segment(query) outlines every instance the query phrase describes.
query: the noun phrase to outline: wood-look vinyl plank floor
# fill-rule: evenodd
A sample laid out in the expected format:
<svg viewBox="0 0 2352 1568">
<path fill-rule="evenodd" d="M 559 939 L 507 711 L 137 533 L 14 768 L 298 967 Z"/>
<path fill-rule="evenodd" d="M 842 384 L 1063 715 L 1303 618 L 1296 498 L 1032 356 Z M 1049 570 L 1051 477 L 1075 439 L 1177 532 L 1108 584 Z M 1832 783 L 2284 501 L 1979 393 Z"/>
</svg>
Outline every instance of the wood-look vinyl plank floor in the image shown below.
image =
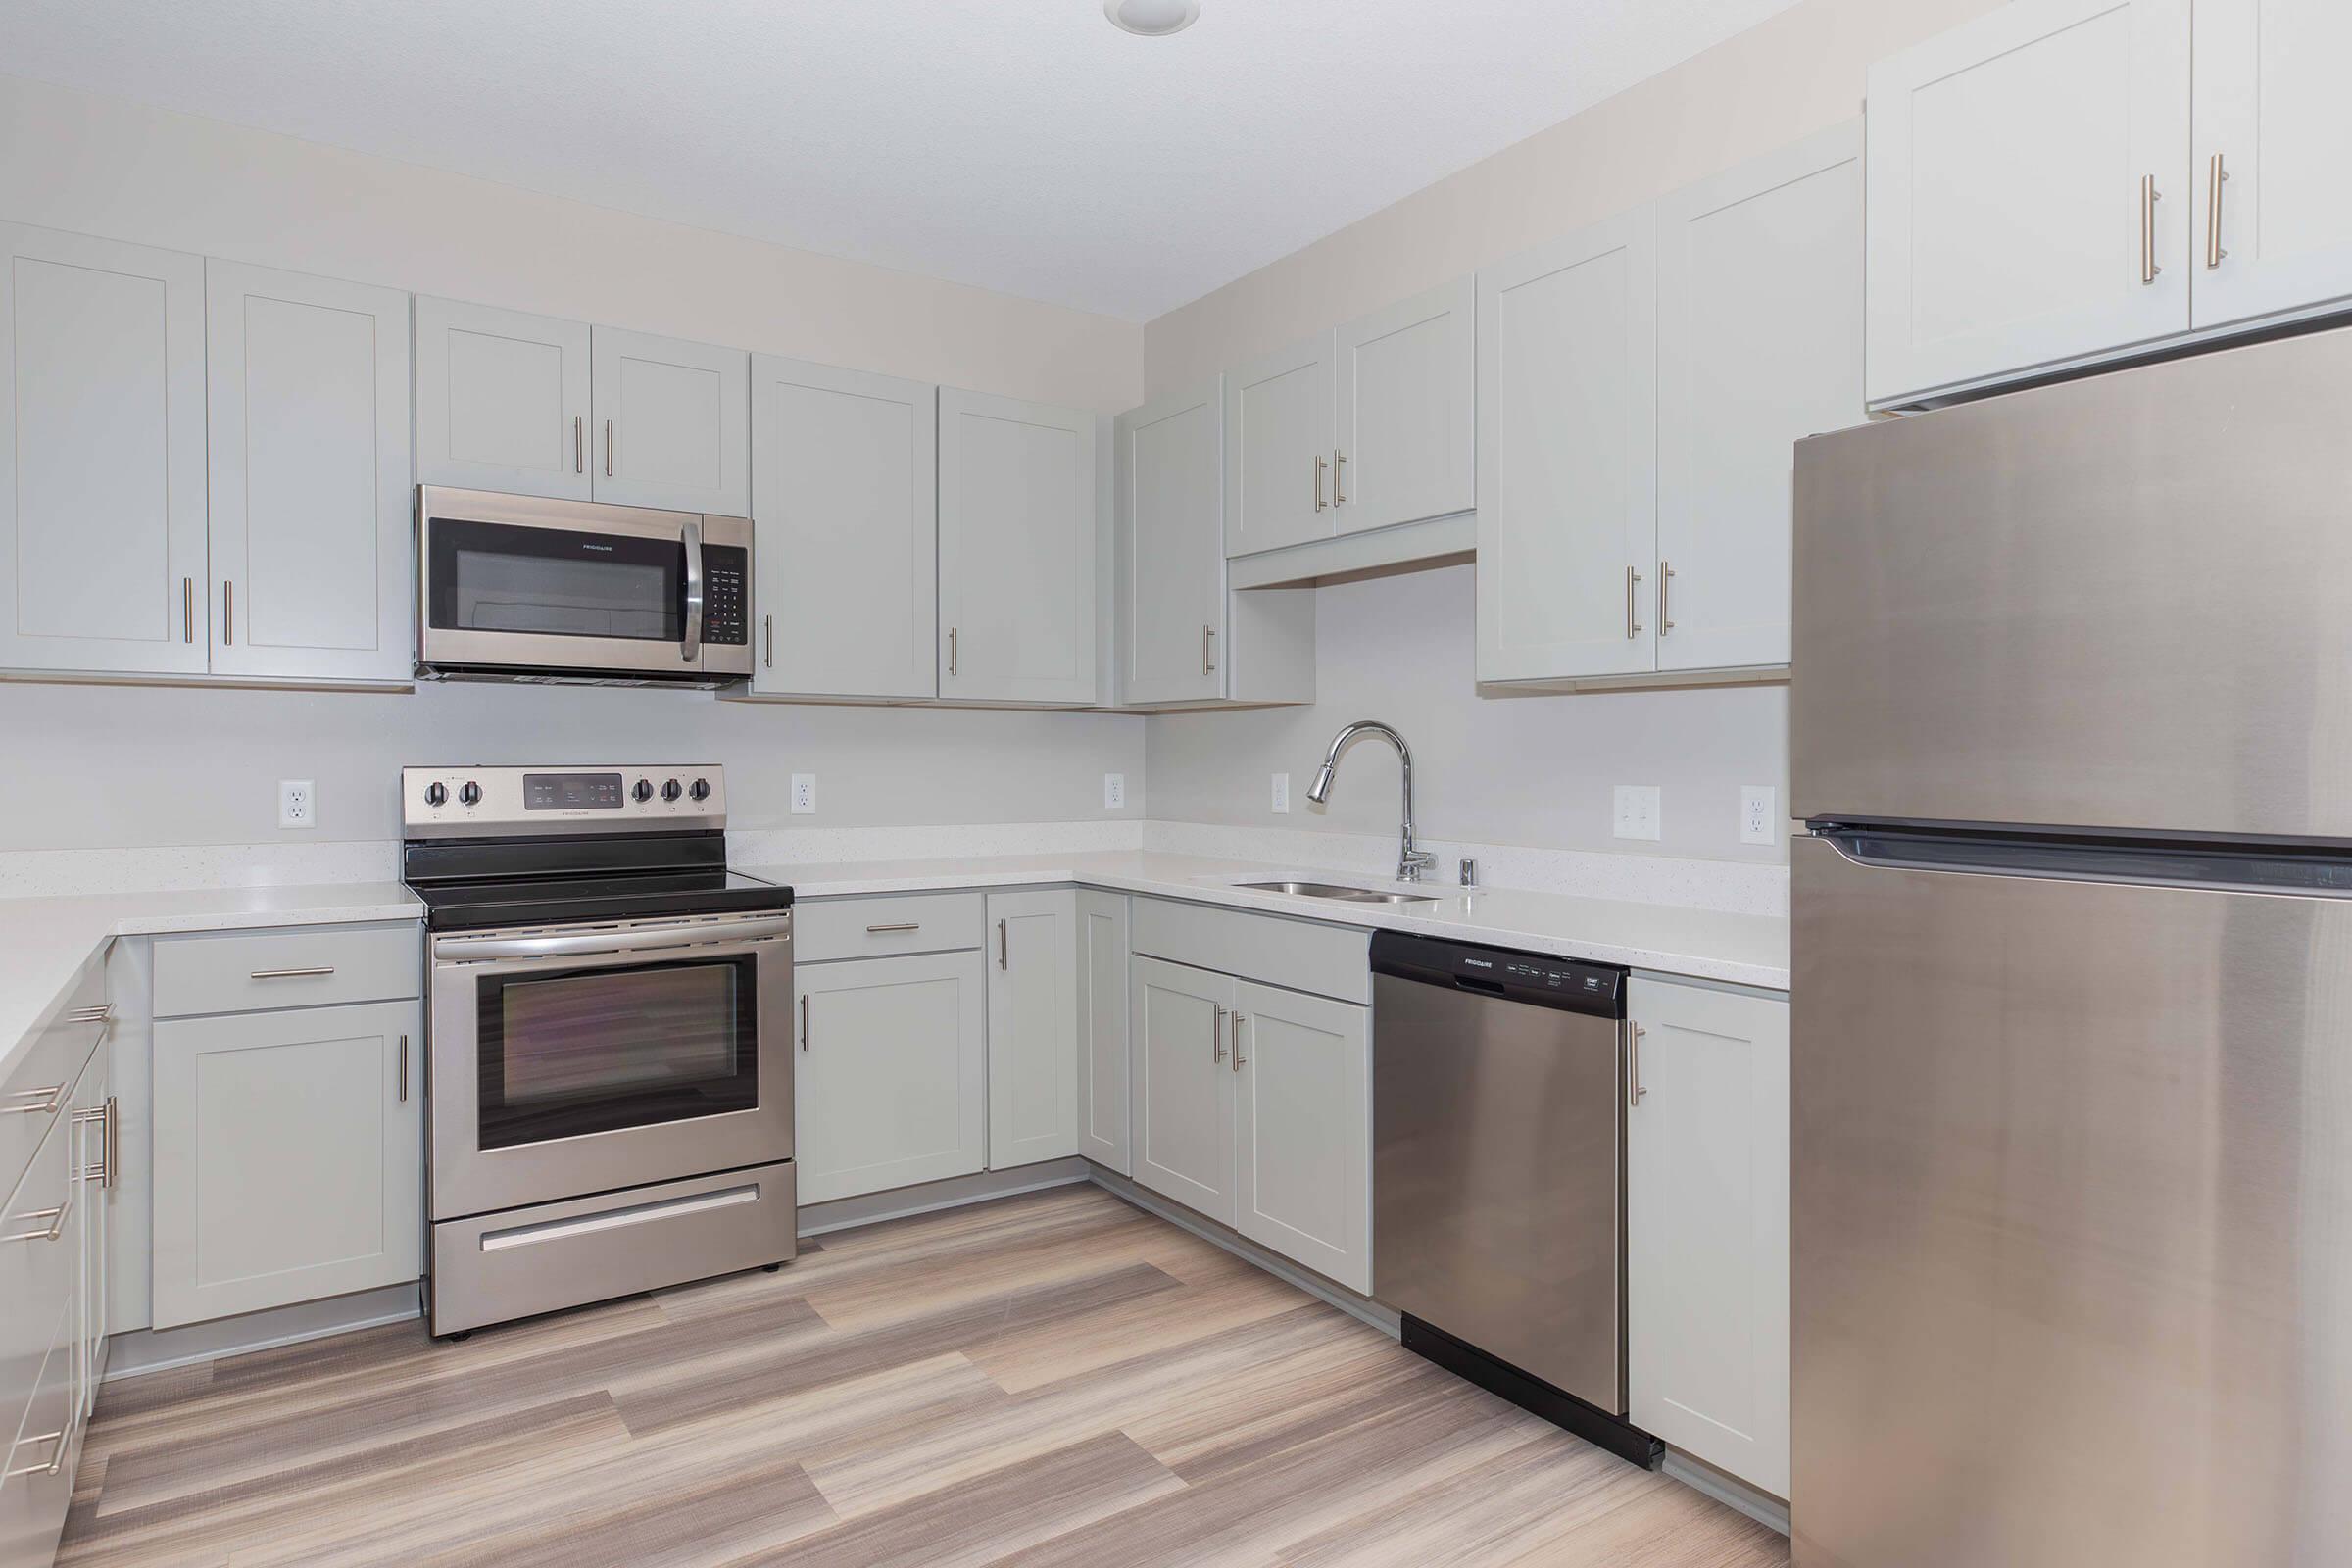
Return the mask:
<svg viewBox="0 0 2352 1568">
<path fill-rule="evenodd" d="M 1141 1568 L 1770 1568 L 1789 1561 L 1785 1539 L 1680 1484 L 1634 1468 L 1428 1364 L 1370 1328 L 1099 1189 L 1079 1185 L 827 1235 L 778 1275 L 754 1272 L 489 1330 L 445 1346 L 408 1323 L 108 1384 L 92 1422 L 59 1562 L 73 1568 L 933 1568 L 1003 1563 Z"/>
</svg>

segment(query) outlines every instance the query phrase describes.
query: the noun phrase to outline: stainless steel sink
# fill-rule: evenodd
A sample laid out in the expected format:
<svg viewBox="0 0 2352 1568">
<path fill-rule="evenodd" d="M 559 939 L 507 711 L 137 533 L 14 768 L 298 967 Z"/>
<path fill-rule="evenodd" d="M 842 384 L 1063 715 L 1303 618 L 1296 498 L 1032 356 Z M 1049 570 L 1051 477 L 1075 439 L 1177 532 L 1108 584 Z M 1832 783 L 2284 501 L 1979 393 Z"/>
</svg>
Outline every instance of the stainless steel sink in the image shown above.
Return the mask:
<svg viewBox="0 0 2352 1568">
<path fill-rule="evenodd" d="M 1285 880 L 1235 884 L 1240 888 L 1354 903 L 1398 905 L 1425 902 L 1436 902 L 1435 896 L 1382 891 L 1321 882 Z"/>
</svg>

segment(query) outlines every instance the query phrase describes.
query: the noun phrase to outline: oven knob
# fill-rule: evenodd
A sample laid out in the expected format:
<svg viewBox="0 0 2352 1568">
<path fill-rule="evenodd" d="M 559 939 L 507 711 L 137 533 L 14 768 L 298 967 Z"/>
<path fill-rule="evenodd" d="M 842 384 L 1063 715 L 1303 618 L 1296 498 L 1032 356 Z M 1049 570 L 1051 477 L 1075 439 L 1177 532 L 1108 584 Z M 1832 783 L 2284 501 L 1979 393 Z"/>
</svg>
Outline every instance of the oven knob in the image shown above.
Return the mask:
<svg viewBox="0 0 2352 1568">
<path fill-rule="evenodd" d="M 710 793 L 710 787 L 709 781 L 704 778 L 697 778 L 692 785 L 689 792 L 693 800 L 700 802 L 708 799 Z"/>
<path fill-rule="evenodd" d="M 445 804 L 448 798 L 447 786 L 438 780 L 428 784 L 424 791 L 424 800 L 428 806 L 438 808 Z"/>
<path fill-rule="evenodd" d="M 662 788 L 662 799 L 666 802 L 676 802 L 682 794 L 681 784 L 673 778 L 664 782 Z"/>
<path fill-rule="evenodd" d="M 633 786 L 631 792 L 634 799 L 640 803 L 648 801 L 653 797 L 654 787 L 648 779 L 640 778 Z"/>
<path fill-rule="evenodd" d="M 460 799 L 463 804 L 469 807 L 478 804 L 482 797 L 482 791 L 478 783 L 468 780 L 462 785 L 459 792 Z"/>
</svg>

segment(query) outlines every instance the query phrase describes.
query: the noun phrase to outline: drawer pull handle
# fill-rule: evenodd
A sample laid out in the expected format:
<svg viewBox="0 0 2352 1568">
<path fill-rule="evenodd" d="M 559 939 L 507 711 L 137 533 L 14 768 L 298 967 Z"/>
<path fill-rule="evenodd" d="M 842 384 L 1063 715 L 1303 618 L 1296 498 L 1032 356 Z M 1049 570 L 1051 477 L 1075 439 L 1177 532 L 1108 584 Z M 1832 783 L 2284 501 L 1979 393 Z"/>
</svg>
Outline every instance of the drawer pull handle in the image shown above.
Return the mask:
<svg viewBox="0 0 2352 1568">
<path fill-rule="evenodd" d="M 55 1242 L 61 1238 L 67 1218 L 71 1212 L 72 1200 L 70 1195 L 67 1201 L 55 1207 L 25 1211 L 14 1217 L 21 1219 L 51 1221 L 46 1227 L 0 1236 L 0 1242 Z"/>
<path fill-rule="evenodd" d="M 71 1446 L 74 1428 L 71 1423 L 59 1431 L 27 1436 L 20 1439 L 17 1447 L 42 1443 L 53 1443 L 55 1446 L 52 1457 L 47 1463 L 11 1467 L 3 1473 L 9 1478 L 37 1474 L 55 1476 L 61 1472 L 64 1457 Z"/>
<path fill-rule="evenodd" d="M 904 922 L 869 924 L 865 928 L 869 934 L 881 934 L 905 932 L 919 930 L 920 922 Z"/>
<path fill-rule="evenodd" d="M 250 979 L 263 980 L 301 977 L 313 977 L 332 975 L 335 971 L 333 965 L 279 968 L 250 971 Z"/>
<path fill-rule="evenodd" d="M 0 1108 L 0 1113 L 49 1114 L 58 1110 L 68 1091 L 69 1085 L 60 1084 L 42 1088 L 13 1091 L 8 1098 L 25 1100 L 40 1099 L 41 1103 L 11 1104 Z"/>
<path fill-rule="evenodd" d="M 111 1016 L 112 1007 L 110 1004 L 74 1009 L 67 1014 L 68 1022 L 106 1022 Z"/>
</svg>

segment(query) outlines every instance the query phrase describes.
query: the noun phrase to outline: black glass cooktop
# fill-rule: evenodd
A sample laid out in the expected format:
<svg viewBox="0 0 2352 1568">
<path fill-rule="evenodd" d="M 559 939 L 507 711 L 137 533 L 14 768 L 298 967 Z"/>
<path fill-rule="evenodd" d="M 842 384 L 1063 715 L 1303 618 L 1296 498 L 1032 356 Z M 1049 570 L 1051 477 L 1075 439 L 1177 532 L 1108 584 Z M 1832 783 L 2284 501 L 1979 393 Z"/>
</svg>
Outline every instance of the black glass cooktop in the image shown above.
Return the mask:
<svg viewBox="0 0 2352 1568">
<path fill-rule="evenodd" d="M 426 905 L 428 929 L 447 931 L 752 911 L 790 907 L 792 890 L 721 868 L 412 883 L 412 890 Z"/>
</svg>

